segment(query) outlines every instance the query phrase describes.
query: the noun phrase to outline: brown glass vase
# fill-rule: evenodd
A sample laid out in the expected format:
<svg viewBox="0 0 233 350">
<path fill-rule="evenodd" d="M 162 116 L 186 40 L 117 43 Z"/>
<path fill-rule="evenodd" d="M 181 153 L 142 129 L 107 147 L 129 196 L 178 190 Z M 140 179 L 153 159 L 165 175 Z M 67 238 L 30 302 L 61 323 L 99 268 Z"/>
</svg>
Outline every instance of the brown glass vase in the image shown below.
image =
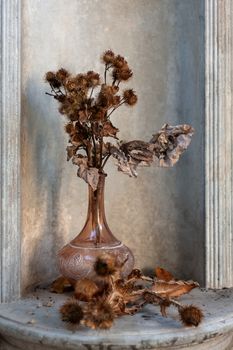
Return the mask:
<svg viewBox="0 0 233 350">
<path fill-rule="evenodd" d="M 134 258 L 130 249 L 115 238 L 108 226 L 105 215 L 104 202 L 105 174 L 100 174 L 97 190 L 94 191 L 89 184 L 89 200 L 87 217 L 86 222 L 82 230 L 77 237 L 59 251 L 58 256 L 59 270 L 63 276 L 69 279 L 77 280 L 81 278 L 89 278 L 93 279 L 96 277 L 94 269 L 94 263 L 97 257 L 104 253 L 108 253 L 114 255 L 120 265 L 124 262 L 121 272 L 123 277 L 125 277 L 132 271 L 134 264 Z"/>
</svg>

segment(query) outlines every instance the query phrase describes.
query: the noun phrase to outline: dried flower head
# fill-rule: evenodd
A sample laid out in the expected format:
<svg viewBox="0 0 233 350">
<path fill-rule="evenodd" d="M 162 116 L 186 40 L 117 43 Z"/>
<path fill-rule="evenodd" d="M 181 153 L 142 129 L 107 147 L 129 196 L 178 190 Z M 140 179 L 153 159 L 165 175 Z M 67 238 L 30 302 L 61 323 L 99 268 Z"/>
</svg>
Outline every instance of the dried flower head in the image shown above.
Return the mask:
<svg viewBox="0 0 233 350">
<path fill-rule="evenodd" d="M 77 90 L 78 88 L 79 87 L 77 82 L 75 78 L 70 78 L 66 81 L 65 85 L 66 89 L 70 92 Z"/>
<path fill-rule="evenodd" d="M 89 303 L 86 307 L 85 310 L 85 316 L 83 322 L 85 325 L 93 329 L 110 329 L 113 324 L 115 316 L 113 310 L 111 306 L 108 302 L 103 299 L 96 302 Z"/>
<path fill-rule="evenodd" d="M 114 60 L 114 66 L 117 68 L 121 68 L 127 64 L 127 62 L 123 56 L 117 55 Z"/>
<path fill-rule="evenodd" d="M 60 312 L 62 316 L 62 320 L 68 322 L 75 324 L 79 324 L 81 320 L 82 320 L 84 315 L 82 307 L 81 307 L 77 301 L 73 300 L 69 300 L 60 308 Z"/>
<path fill-rule="evenodd" d="M 95 263 L 94 265 L 94 269 L 97 275 L 101 277 L 106 277 L 112 275 L 116 272 L 116 262 L 115 257 L 109 254 L 103 254 L 97 258 Z"/>
<path fill-rule="evenodd" d="M 129 90 L 125 90 L 123 94 L 124 99 L 126 104 L 130 105 L 131 106 L 135 105 L 136 104 L 138 99 L 137 96 L 133 90 L 134 89 L 127 89 Z"/>
<path fill-rule="evenodd" d="M 88 87 L 88 76 L 84 74 L 78 74 L 74 79 L 74 80 L 77 84 L 79 88 L 80 89 L 84 89 Z"/>
<path fill-rule="evenodd" d="M 99 290 L 99 288 L 98 287 L 94 281 L 87 278 L 83 278 L 83 279 L 78 280 L 75 285 L 75 293 L 74 291 L 75 298 L 81 301 L 85 301 L 87 302 L 91 300 L 92 300 L 95 295 Z"/>
<path fill-rule="evenodd" d="M 66 69 L 62 68 L 60 68 L 56 73 L 56 77 L 60 82 L 64 83 L 64 82 L 70 75 L 70 74 Z"/>
<path fill-rule="evenodd" d="M 193 305 L 187 305 L 189 306 L 180 307 L 179 310 L 180 318 L 183 324 L 187 326 L 195 326 L 197 327 L 199 325 L 203 318 L 203 312 L 197 307 Z"/>
<path fill-rule="evenodd" d="M 54 72 L 48 71 L 50 72 L 47 72 L 45 76 L 45 80 L 54 88 L 60 88 L 61 84 L 61 82 L 56 78 L 56 74 Z"/>
<path fill-rule="evenodd" d="M 105 51 L 102 57 L 103 61 L 107 64 L 109 64 L 114 63 L 115 55 L 112 50 L 108 50 L 106 51 Z"/>
<path fill-rule="evenodd" d="M 86 76 L 88 84 L 88 87 L 94 87 L 100 84 L 100 76 L 99 74 L 94 72 L 95 71 L 88 71 Z"/>
<path fill-rule="evenodd" d="M 72 136 L 73 135 L 77 132 L 76 131 L 74 124 L 70 122 L 71 123 L 66 124 L 65 126 L 65 130 L 68 134 Z"/>
<path fill-rule="evenodd" d="M 122 67 L 124 68 L 115 68 L 112 73 L 114 81 L 126 81 L 130 79 L 132 77 L 133 73 L 131 69 L 129 69 L 127 65 L 125 66 Z"/>
</svg>

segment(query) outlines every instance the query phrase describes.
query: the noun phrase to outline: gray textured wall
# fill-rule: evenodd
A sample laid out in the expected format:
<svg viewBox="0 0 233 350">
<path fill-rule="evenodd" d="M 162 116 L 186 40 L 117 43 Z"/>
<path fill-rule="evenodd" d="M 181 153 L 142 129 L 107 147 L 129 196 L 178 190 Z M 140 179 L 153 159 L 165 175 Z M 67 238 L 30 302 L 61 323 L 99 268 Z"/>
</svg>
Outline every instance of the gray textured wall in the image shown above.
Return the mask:
<svg viewBox="0 0 233 350">
<path fill-rule="evenodd" d="M 174 169 L 143 168 L 136 180 L 117 172 L 111 161 L 107 168 L 109 173 L 106 192 L 106 208 L 109 225 L 116 236 L 130 246 L 135 254 L 137 265 L 149 269 L 159 265 L 169 269 L 179 277 L 196 279 L 202 283 L 204 278 L 204 170 L 203 155 L 204 87 L 203 0 L 27 0 L 23 0 L 23 76 L 22 97 L 23 101 L 22 120 L 22 202 L 23 206 L 22 221 L 22 278 L 24 291 L 30 285 L 56 277 L 56 251 L 79 232 L 85 220 L 87 201 L 87 185 L 76 177 L 76 168 L 66 162 L 66 136 L 63 131 L 64 119 L 58 114 L 56 102 L 45 96 L 46 86 L 43 81 L 44 72 L 63 66 L 76 73 L 92 69 L 103 70 L 98 58 L 104 49 L 112 48 L 115 52 L 126 56 L 134 72 L 134 77 L 129 84 L 138 92 L 139 102 L 132 110 L 124 107 L 115 114 L 113 120 L 120 129 L 120 138 L 127 140 L 140 138 L 146 140 L 166 122 L 173 124 L 189 122 L 197 130 L 191 146 Z"/>
</svg>

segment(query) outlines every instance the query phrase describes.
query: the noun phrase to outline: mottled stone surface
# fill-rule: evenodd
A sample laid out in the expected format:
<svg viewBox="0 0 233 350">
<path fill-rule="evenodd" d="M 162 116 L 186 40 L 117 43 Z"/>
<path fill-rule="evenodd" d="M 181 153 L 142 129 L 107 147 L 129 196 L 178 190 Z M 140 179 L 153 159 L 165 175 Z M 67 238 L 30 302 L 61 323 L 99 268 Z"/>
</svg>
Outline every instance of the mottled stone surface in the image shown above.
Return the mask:
<svg viewBox="0 0 233 350">
<path fill-rule="evenodd" d="M 128 350 L 145 349 L 202 350 L 232 350 L 233 310 L 233 290 L 215 291 L 204 291 L 194 290 L 188 295 L 184 296 L 179 300 L 186 304 L 192 303 L 201 307 L 205 315 L 203 322 L 199 327 L 184 327 L 179 321 L 176 309 L 170 307 L 167 311 L 168 317 L 164 318 L 160 315 L 158 307 L 150 306 L 145 307 L 141 312 L 133 316 L 125 316 L 116 320 L 112 328 L 107 331 L 96 331 L 80 326 L 76 329 L 68 326 L 60 320 L 58 309 L 65 299 L 66 295 L 55 295 L 42 290 L 37 290 L 27 298 L 15 303 L 0 305 L 0 350 L 7 350 L 19 349 L 24 350 L 56 350 L 60 349 L 73 350 Z"/>
<path fill-rule="evenodd" d="M 107 47 L 126 56 L 136 75 L 129 84 L 138 92 L 139 102 L 134 109 L 123 108 L 114 114 L 113 121 L 121 130 L 120 137 L 126 140 L 141 138 L 146 140 L 166 122 L 173 124 L 188 122 L 194 126 L 196 133 L 189 149 L 174 169 L 163 169 L 147 168 L 141 170 L 138 179 L 131 179 L 117 172 L 113 164 L 109 164 L 106 195 L 106 208 L 109 225 L 116 236 L 133 249 L 137 265 L 148 269 L 156 265 L 164 266 L 180 277 L 195 279 L 202 283 L 204 279 L 204 159 L 203 155 L 204 91 L 204 53 L 203 0 L 117 0 L 88 0 L 51 0 L 47 2 L 36 0 L 23 0 L 22 103 L 22 284 L 23 291 L 35 283 L 42 282 L 56 276 L 56 251 L 79 232 L 85 220 L 87 200 L 87 185 L 77 178 L 75 167 L 66 162 L 65 148 L 67 139 L 63 131 L 64 119 L 58 114 L 56 102 L 44 95 L 46 88 L 43 78 L 45 72 L 63 66 L 76 73 L 90 69 L 101 70 L 99 55 Z"/>
</svg>

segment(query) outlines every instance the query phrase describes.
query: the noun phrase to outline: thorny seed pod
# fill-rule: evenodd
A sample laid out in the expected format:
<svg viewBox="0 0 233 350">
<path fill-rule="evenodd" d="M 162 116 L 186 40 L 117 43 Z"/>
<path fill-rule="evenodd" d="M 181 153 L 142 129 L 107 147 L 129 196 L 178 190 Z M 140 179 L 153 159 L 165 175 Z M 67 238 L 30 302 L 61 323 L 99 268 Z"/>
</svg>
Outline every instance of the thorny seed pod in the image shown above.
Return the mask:
<svg viewBox="0 0 233 350">
<path fill-rule="evenodd" d="M 83 74 L 78 74 L 74 79 L 74 80 L 80 89 L 85 88 L 88 86 L 88 79 L 87 75 Z"/>
<path fill-rule="evenodd" d="M 121 81 L 125 81 L 129 80 L 132 76 L 133 74 L 131 70 L 127 67 L 126 68 L 118 69 L 120 68 L 115 68 L 113 71 L 112 76 L 113 74 L 113 78 L 116 82 L 116 80 Z"/>
<path fill-rule="evenodd" d="M 106 277 L 112 275 L 116 272 L 116 264 L 115 257 L 111 255 L 107 254 L 103 254 L 97 258 L 95 263 L 94 265 L 94 269 L 97 275 L 101 277 Z"/>
<path fill-rule="evenodd" d="M 125 58 L 119 55 L 118 54 L 114 60 L 114 66 L 117 68 L 122 68 L 126 63 L 127 65 L 127 61 L 124 59 Z"/>
<path fill-rule="evenodd" d="M 102 57 L 103 61 L 107 64 L 110 64 L 114 62 L 115 55 L 112 50 L 108 50 L 106 51 L 105 51 Z"/>
<path fill-rule="evenodd" d="M 45 80 L 54 88 L 60 88 L 61 86 L 61 82 L 59 81 L 58 80 L 56 77 L 55 73 L 50 71 L 48 72 L 47 72 L 45 76 Z"/>
<path fill-rule="evenodd" d="M 62 320 L 68 322 L 75 324 L 79 324 L 81 320 L 82 320 L 84 315 L 82 307 L 81 307 L 77 301 L 73 300 L 69 300 L 60 308 L 60 312 L 62 316 Z"/>
<path fill-rule="evenodd" d="M 100 78 L 99 74 L 94 72 L 95 71 L 88 71 L 87 74 L 88 87 L 94 87 L 100 84 Z"/>
<path fill-rule="evenodd" d="M 66 132 L 72 136 L 73 135 L 76 133 L 75 126 L 74 127 L 73 123 L 69 123 L 64 126 L 66 127 L 64 127 Z"/>
<path fill-rule="evenodd" d="M 76 80 L 74 79 L 70 79 L 66 81 L 65 85 L 68 91 L 70 92 L 74 91 L 78 89 L 78 84 Z"/>
<path fill-rule="evenodd" d="M 70 73 L 66 70 L 67 69 L 61 68 L 56 72 L 56 77 L 59 81 L 63 83 L 70 75 Z"/>
<path fill-rule="evenodd" d="M 93 329 L 110 329 L 113 324 L 115 316 L 112 308 L 110 304 L 104 300 L 98 300 L 100 301 L 89 303 L 88 303 L 85 309 L 85 316 L 82 322 L 83 323 L 87 326 Z"/>
<path fill-rule="evenodd" d="M 45 80 L 50 83 L 52 81 L 57 78 L 56 77 L 56 76 L 54 72 L 49 71 L 49 73 L 48 71 L 45 75 Z"/>
<path fill-rule="evenodd" d="M 124 100 L 125 98 L 125 103 L 131 106 L 135 105 L 136 104 L 138 99 L 137 96 L 133 90 L 134 89 L 127 89 L 129 90 L 125 90 L 123 94 Z"/>
<path fill-rule="evenodd" d="M 75 298 L 81 301 L 85 301 L 87 302 L 92 300 L 94 296 L 99 290 L 99 289 L 95 282 L 87 278 L 83 278 L 83 279 L 78 280 L 75 285 L 75 293 L 74 291 Z"/>
<path fill-rule="evenodd" d="M 184 306 L 179 308 L 179 310 L 180 318 L 183 324 L 187 326 L 195 326 L 197 327 L 199 325 L 203 318 L 203 312 L 197 307 L 193 305 L 187 305 L 189 306 Z"/>
</svg>

